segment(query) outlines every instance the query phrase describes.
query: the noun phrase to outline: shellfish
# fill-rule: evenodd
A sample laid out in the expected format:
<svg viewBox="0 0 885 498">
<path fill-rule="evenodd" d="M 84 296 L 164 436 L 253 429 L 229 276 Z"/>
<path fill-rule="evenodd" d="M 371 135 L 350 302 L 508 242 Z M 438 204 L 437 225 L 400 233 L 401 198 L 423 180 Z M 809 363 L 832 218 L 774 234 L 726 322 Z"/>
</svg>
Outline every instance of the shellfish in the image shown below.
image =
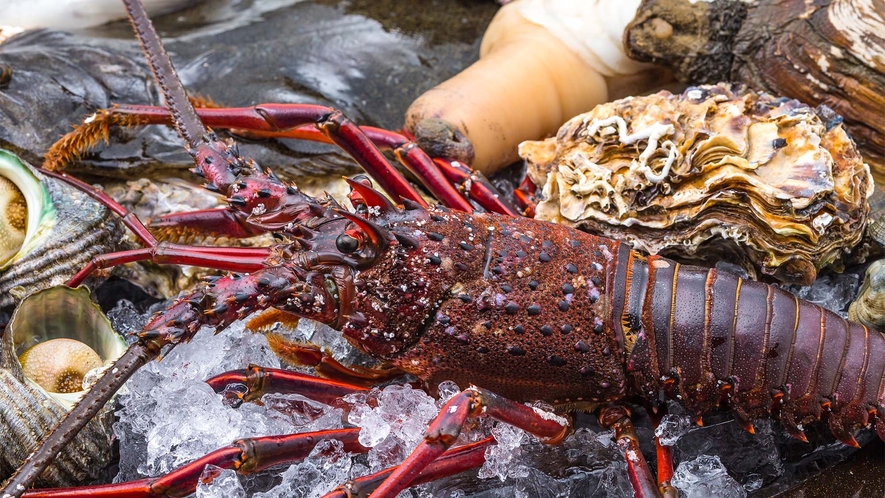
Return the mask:
<svg viewBox="0 0 885 498">
<path fill-rule="evenodd" d="M 519 154 L 527 160 L 529 176 L 538 185 L 543 185 L 543 200 L 537 207 L 537 218 L 576 226 L 604 236 L 628 241 L 638 250 L 711 265 L 723 259 L 739 263 L 753 276 L 764 276 L 788 283 L 810 284 L 822 267 L 842 268 L 846 256 L 862 239 L 869 211 L 868 198 L 873 192 L 873 177 L 835 113 L 823 107 L 814 109 L 797 101 L 756 93 L 739 84 L 693 87 L 676 96 L 665 91 L 650 96 L 628 98 L 604 104 L 563 124 L 556 137 L 538 142 L 523 142 Z"/>
<path fill-rule="evenodd" d="M 885 172 L 885 115 L 881 112 L 885 104 L 885 3 L 881 0 L 824 0 L 812 2 L 801 0 L 738 2 L 723 0 L 696 2 L 692 0 L 643 0 L 623 35 L 626 52 L 634 60 L 660 64 L 672 70 L 678 79 L 698 84 L 732 81 L 745 83 L 758 90 L 800 99 L 812 105 L 825 104 L 844 117 L 848 128 L 878 180 Z"/>
<path fill-rule="evenodd" d="M 857 297 L 851 304 L 849 308 L 849 319 L 863 324 L 880 331 L 885 330 L 885 260 L 877 260 L 867 268 L 863 283 Z"/>
<path fill-rule="evenodd" d="M 64 183 L 42 175 L 10 152 L 0 149 L 0 309 L 11 306 L 32 292 L 64 283 L 96 255 L 120 250 L 125 242 L 122 224 L 109 210 L 83 193 Z"/>
<path fill-rule="evenodd" d="M 114 331 L 109 321 L 89 297 L 89 291 L 82 287 L 76 289 L 60 286 L 39 291 L 25 298 L 16 310 L 0 341 L 0 442 L 5 450 L 0 453 L 0 480 L 7 478 L 85 392 L 82 385 L 73 392 L 51 392 L 41 387 L 31 378 L 26 376 L 17 356 L 38 344 L 48 344 L 63 337 L 77 343 L 76 348 L 88 347 L 100 358 L 98 368 L 85 376 L 95 378 L 101 368 L 119 357 L 126 350 L 126 344 L 122 337 Z M 68 486 L 94 479 L 109 461 L 112 435 L 113 409 L 106 407 L 102 414 L 91 422 L 78 437 L 74 445 L 65 449 L 52 467 L 43 475 L 39 486 Z M 69 362 L 64 369 L 84 370 L 77 352 L 57 350 L 50 353 Z M 29 362 L 44 360 L 38 348 L 27 353 Z M 49 373 L 38 368 L 41 374 Z"/>
</svg>

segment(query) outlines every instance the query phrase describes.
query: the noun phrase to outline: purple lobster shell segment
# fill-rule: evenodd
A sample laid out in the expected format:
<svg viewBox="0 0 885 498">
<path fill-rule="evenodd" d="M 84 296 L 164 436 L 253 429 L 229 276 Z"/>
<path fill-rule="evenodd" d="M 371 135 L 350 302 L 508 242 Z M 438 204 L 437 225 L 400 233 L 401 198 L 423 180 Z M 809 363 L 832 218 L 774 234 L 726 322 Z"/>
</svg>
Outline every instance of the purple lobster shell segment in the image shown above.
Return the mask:
<svg viewBox="0 0 885 498">
<path fill-rule="evenodd" d="M 810 284 L 820 269 L 830 265 L 840 269 L 848 252 L 860 241 L 869 211 L 867 200 L 873 189 L 872 177 L 837 115 L 825 108 L 814 109 L 799 102 L 756 93 L 741 86 L 721 85 L 693 87 L 676 96 L 665 91 L 645 97 L 632 97 L 605 104 L 568 121 L 554 138 L 521 144 L 520 155 L 528 161 L 529 174 L 536 185 L 543 185 L 543 200 L 537 207 L 537 219 L 562 223 L 628 242 L 634 249 L 710 265 L 722 259 L 736 260 L 752 274 L 769 276 L 783 282 Z"/>
</svg>

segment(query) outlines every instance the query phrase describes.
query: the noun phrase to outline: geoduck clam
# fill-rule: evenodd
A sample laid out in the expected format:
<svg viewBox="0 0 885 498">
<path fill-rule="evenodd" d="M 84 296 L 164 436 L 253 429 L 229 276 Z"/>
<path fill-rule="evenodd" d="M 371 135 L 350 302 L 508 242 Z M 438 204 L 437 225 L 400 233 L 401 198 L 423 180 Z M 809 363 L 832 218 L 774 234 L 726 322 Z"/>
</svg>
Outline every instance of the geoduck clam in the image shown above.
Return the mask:
<svg viewBox="0 0 885 498">
<path fill-rule="evenodd" d="M 0 454 L 0 480 L 7 479 L 73 405 L 86 391 L 83 387 L 84 378 L 96 379 L 100 370 L 122 355 L 126 348 L 125 340 L 114 331 L 108 319 L 91 300 L 87 289 L 60 286 L 39 291 L 25 298 L 14 313 L 0 340 L 0 441 L 4 449 Z M 108 405 L 59 456 L 38 482 L 38 486 L 58 487 L 75 485 L 95 479 L 110 460 L 112 435 L 113 409 Z M 44 384 L 67 384 L 66 392 L 52 392 L 40 386 L 37 381 Z M 83 362 L 83 351 L 88 349 L 93 358 Z M 38 378 L 29 377 L 25 372 L 34 372 Z"/>
<path fill-rule="evenodd" d="M 0 308 L 10 307 L 32 292 L 64 283 L 91 260 L 96 255 L 120 250 L 124 244 L 124 231 L 116 215 L 84 193 L 62 182 L 42 175 L 10 152 L 0 149 Z"/>
</svg>

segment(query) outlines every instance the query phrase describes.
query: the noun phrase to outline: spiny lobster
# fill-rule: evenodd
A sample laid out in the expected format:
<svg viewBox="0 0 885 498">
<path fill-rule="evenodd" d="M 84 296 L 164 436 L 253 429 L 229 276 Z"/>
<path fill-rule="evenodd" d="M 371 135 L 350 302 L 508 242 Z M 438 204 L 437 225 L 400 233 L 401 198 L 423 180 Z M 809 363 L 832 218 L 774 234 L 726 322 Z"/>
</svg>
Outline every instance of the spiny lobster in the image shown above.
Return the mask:
<svg viewBox="0 0 885 498">
<path fill-rule="evenodd" d="M 428 157 L 401 136 L 358 128 L 336 111 L 318 106 L 276 106 L 195 112 L 139 1 L 123 0 L 170 109 L 126 108 L 141 121 L 172 122 L 186 141 L 199 171 L 214 189 L 226 193 L 233 209 L 165 221 L 206 226 L 214 222 L 250 233 L 273 231 L 291 242 L 264 249 L 190 247 L 161 243 L 134 217 L 107 196 L 64 174 L 48 173 L 83 189 L 117 212 L 148 247 L 99 257 L 68 282 L 75 286 L 95 269 L 142 259 L 204 266 L 238 272 L 214 279 L 151 319 L 133 344 L 6 484 L 2 496 L 19 496 L 134 371 L 207 325 L 221 328 L 253 312 L 271 308 L 326 323 L 341 330 L 356 347 L 432 385 L 448 378 L 468 388 L 448 401 L 420 444 L 401 465 L 331 492 L 332 497 L 373 491 L 371 496 L 392 497 L 408 486 L 477 466 L 490 440 L 450 449 L 467 419 L 485 415 L 519 427 L 552 444 L 562 440 L 570 431 L 570 420 L 520 403 L 543 399 L 563 411 L 581 409 L 596 412 L 603 426 L 613 428 L 626 457 L 631 481 L 638 496 L 676 495 L 671 485 L 672 461 L 662 447 L 656 482 L 642 456 L 624 401 L 638 399 L 652 408 L 661 404 L 660 392 L 680 401 L 698 420 L 725 401 L 748 431 L 755 417 L 776 416 L 794 437 L 804 439 L 803 424 L 826 417 L 835 437 L 854 446 L 853 432 L 870 424 L 885 439 L 885 336 L 775 288 L 712 269 L 685 266 L 661 257 L 636 254 L 624 243 L 525 218 L 475 212 L 432 168 L 415 168 L 455 210 L 427 206 L 412 187 L 388 163 L 371 142 L 396 143 L 397 153 L 408 165 L 430 166 Z M 352 154 L 402 207 L 398 207 L 362 180 L 349 180 L 355 212 L 346 210 L 330 199 L 313 199 L 239 155 L 234 144 L 218 139 L 200 120 L 214 118 L 222 125 L 268 131 L 293 128 L 305 138 L 331 140 Z M 261 437 L 235 442 L 165 476 L 127 483 L 60 490 L 32 491 L 33 496 L 185 495 L 191 493 L 206 463 L 248 472 L 304 457 L 319 439 L 341 439 L 347 451 L 366 451 L 357 441 L 357 428 L 316 433 Z M 218 391 L 244 383 L 243 401 L 254 399 L 266 392 L 294 391 L 328 403 L 359 390 L 363 381 L 388 378 L 393 370 L 348 370 L 329 358 L 316 359 L 319 371 L 346 382 L 257 367 L 224 373 L 207 381 Z M 296 127 L 313 122 L 322 135 Z M 480 182 L 471 182 L 476 192 L 488 192 Z"/>
</svg>

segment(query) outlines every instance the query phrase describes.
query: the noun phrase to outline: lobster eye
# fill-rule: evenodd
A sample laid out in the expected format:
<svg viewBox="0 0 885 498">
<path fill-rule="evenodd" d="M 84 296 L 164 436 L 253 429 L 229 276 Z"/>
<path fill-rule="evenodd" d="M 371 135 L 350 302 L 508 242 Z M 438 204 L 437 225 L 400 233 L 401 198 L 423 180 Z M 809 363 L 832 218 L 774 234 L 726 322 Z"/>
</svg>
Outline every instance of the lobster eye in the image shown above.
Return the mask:
<svg viewBox="0 0 885 498">
<path fill-rule="evenodd" d="M 359 248 L 359 241 L 355 238 L 347 234 L 342 234 L 337 237 L 336 242 L 336 247 L 341 253 L 346 254 L 350 254 L 356 252 Z"/>
</svg>

